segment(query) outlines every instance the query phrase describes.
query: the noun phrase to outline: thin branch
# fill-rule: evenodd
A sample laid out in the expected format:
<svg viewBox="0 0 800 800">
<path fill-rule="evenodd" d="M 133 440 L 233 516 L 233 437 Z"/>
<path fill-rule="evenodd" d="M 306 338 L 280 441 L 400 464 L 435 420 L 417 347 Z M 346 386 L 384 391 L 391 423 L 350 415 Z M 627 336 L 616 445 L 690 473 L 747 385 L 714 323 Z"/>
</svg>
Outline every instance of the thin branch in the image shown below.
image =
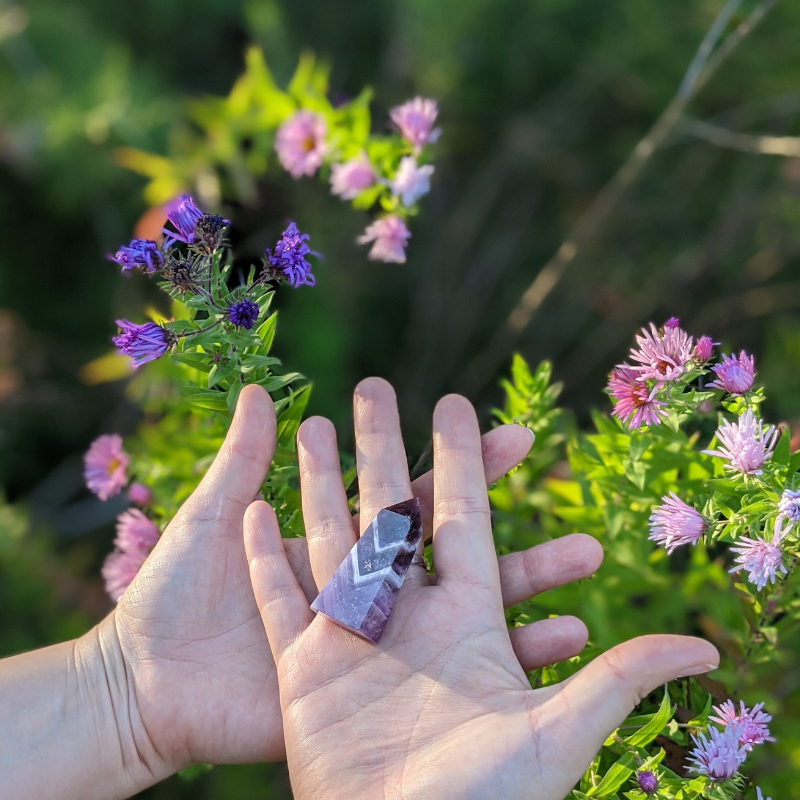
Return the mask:
<svg viewBox="0 0 800 800">
<path fill-rule="evenodd" d="M 704 121 L 687 119 L 681 124 L 682 130 L 697 138 L 707 141 L 715 145 L 740 151 L 800 158 L 800 137 L 788 136 L 754 135 L 737 132 Z"/>
<path fill-rule="evenodd" d="M 763 0 L 715 52 L 714 47 L 743 0 L 728 0 L 704 38 L 683 79 L 677 93 L 616 173 L 594 199 L 586 211 L 572 228 L 556 252 L 541 269 L 504 322 L 456 381 L 456 388 L 471 396 L 483 387 L 515 344 L 549 294 L 553 291 L 576 256 L 596 236 L 627 190 L 638 178 L 656 150 L 660 147 L 682 118 L 685 108 L 715 71 L 778 0 Z"/>
</svg>

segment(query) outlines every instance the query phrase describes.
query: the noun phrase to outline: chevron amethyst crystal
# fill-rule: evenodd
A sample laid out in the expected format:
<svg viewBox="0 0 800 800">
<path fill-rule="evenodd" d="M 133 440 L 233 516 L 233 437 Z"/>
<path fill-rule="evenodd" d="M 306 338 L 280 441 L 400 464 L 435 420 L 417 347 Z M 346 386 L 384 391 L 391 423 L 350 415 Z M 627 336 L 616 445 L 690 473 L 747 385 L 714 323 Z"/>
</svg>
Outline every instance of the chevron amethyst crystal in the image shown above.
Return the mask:
<svg viewBox="0 0 800 800">
<path fill-rule="evenodd" d="M 325 616 L 337 624 L 374 643 L 379 642 L 422 535 L 422 527 L 418 498 L 414 498 L 381 510 L 348 554 L 311 606 L 312 610 Z"/>
</svg>

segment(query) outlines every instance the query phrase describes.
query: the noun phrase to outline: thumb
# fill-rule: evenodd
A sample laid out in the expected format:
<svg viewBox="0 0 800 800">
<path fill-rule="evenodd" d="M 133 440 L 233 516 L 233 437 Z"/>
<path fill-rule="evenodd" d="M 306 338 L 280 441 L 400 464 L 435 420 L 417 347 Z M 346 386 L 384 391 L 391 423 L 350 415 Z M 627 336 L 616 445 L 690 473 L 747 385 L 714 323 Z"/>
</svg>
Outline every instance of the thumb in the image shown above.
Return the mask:
<svg viewBox="0 0 800 800">
<path fill-rule="evenodd" d="M 236 531 L 241 530 L 241 520 L 245 509 L 253 501 L 263 482 L 274 454 L 276 439 L 276 420 L 272 400 L 268 393 L 259 385 L 248 385 L 240 392 L 235 413 L 223 445 L 205 476 L 182 510 L 183 514 L 221 521 L 236 522 Z"/>
<path fill-rule="evenodd" d="M 652 635 L 634 639 L 617 646 L 599 656 L 562 684 L 560 690 L 562 702 L 570 709 L 570 726 L 575 726 L 570 739 L 583 756 L 582 763 L 589 763 L 610 733 L 620 725 L 641 699 L 659 686 L 675 678 L 708 672 L 718 667 L 720 655 L 711 644 L 699 638 L 670 635 Z"/>
</svg>

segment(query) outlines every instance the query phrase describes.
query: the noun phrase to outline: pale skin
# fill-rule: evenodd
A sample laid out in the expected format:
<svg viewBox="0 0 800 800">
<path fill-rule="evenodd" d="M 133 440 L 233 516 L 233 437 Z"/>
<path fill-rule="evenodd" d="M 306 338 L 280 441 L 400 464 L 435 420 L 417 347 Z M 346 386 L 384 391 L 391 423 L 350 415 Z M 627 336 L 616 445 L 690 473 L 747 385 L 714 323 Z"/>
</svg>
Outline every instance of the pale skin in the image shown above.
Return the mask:
<svg viewBox="0 0 800 800">
<path fill-rule="evenodd" d="M 228 438 L 202 483 L 168 527 L 139 575 L 111 614 L 81 639 L 0 661 L 0 764 L 4 800 L 125 798 L 193 763 L 235 763 L 282 760 L 286 754 L 275 664 L 250 581 L 242 533 L 243 517 L 265 476 L 275 445 L 275 419 L 271 400 L 258 386 L 243 389 Z M 303 424 L 297 438 L 309 538 L 281 542 L 281 563 L 291 571 L 292 587 L 302 593 L 305 607 L 358 535 L 344 499 L 333 427 L 318 417 Z M 416 494 L 429 524 L 433 514 L 434 475 L 426 474 L 409 487 L 406 472 L 397 479 L 400 444 L 393 393 L 383 380 L 362 382 L 353 403 L 358 437 L 362 518 L 367 519 L 380 507 Z M 510 605 L 548 589 L 593 574 L 603 558 L 598 543 L 578 533 L 516 554 L 491 559 L 500 577 L 503 604 Z M 566 616 L 514 630 L 509 645 L 518 673 L 577 654 L 588 637 L 581 621 Z M 480 447 L 485 481 L 494 481 L 525 457 L 531 445 L 530 433 L 517 426 L 504 426 L 484 435 Z M 250 509 L 251 521 L 270 513 L 258 504 Z M 252 533 L 251 546 L 261 541 Z M 279 656 L 285 670 L 287 655 Z M 289 753 L 294 761 L 294 738 Z"/>
<path fill-rule="evenodd" d="M 245 513 L 244 535 L 254 591 L 277 667 L 287 758 L 296 800 L 379 798 L 473 800 L 563 800 L 605 740 L 645 694 L 672 678 L 711 671 L 719 663 L 716 649 L 703 640 L 677 636 L 645 636 L 625 643 L 600 656 L 562 684 L 531 691 L 519 653 L 521 640 L 548 636 L 541 623 L 509 632 L 503 616 L 504 594 L 493 543 L 480 436 L 474 410 L 464 398 L 450 395 L 439 402 L 433 417 L 433 555 L 437 579 L 432 582 L 421 567 L 411 567 L 379 645 L 372 645 L 310 610 L 308 598 L 294 574 L 271 507 L 255 501 Z M 393 395 L 388 384 L 373 379 L 358 386 L 355 399 L 356 445 L 361 491 L 361 533 L 379 509 L 412 496 Z M 309 419 L 300 435 L 300 460 L 320 467 L 313 481 L 304 472 L 303 509 L 308 532 L 311 569 L 317 587 L 322 587 L 355 540 L 335 462 L 335 450 L 322 421 Z"/>
</svg>

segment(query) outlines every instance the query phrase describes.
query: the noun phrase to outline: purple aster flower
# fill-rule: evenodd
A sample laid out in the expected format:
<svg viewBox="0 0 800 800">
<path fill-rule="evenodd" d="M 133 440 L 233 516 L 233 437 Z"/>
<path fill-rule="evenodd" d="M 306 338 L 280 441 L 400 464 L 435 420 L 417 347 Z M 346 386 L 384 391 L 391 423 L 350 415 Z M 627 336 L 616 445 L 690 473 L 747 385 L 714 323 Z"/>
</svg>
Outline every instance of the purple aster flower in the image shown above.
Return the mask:
<svg viewBox="0 0 800 800">
<path fill-rule="evenodd" d="M 680 327 L 680 322 L 679 318 L 673 316 L 666 321 L 663 326 L 664 329 L 674 329 Z"/>
<path fill-rule="evenodd" d="M 421 167 L 417 165 L 416 159 L 410 156 L 406 156 L 401 159 L 396 175 L 390 185 L 394 195 L 400 197 L 404 206 L 410 207 L 421 197 L 430 192 L 430 178 L 434 170 L 434 166 L 426 165 Z"/>
<path fill-rule="evenodd" d="M 637 778 L 637 783 L 641 791 L 647 794 L 654 794 L 658 788 L 658 780 L 655 774 L 651 771 L 638 771 L 636 776 Z"/>
<path fill-rule="evenodd" d="M 719 457 L 728 461 L 727 468 L 746 474 L 760 475 L 762 466 L 774 449 L 779 434 L 773 425 L 764 430 L 761 419 L 756 417 L 751 408 L 737 419 L 734 423 L 723 419 L 715 435 L 720 444 L 718 450 L 703 450 L 705 454 Z"/>
<path fill-rule="evenodd" d="M 418 96 L 407 102 L 390 110 L 390 116 L 400 133 L 413 147 L 418 153 L 426 144 L 436 142 L 440 134 L 440 129 L 432 129 L 438 114 L 438 107 L 436 101 Z"/>
<path fill-rule="evenodd" d="M 126 320 L 117 320 L 117 324 L 121 330 L 121 334 L 112 338 L 112 342 L 117 346 L 121 353 L 132 358 L 134 368 L 160 357 L 177 341 L 174 334 L 157 324 L 151 322 L 139 325 Z"/>
<path fill-rule="evenodd" d="M 124 552 L 131 552 L 144 550 L 149 552 L 156 544 L 160 536 L 158 527 L 138 509 L 130 509 L 121 513 L 117 518 L 115 545 L 118 549 Z"/>
<path fill-rule="evenodd" d="M 763 702 L 754 706 L 752 710 L 748 710 L 741 700 L 738 714 L 734 702 L 729 699 L 720 705 L 712 707 L 718 716 L 710 716 L 709 719 L 725 727 L 734 726 L 740 730 L 739 744 L 749 751 L 754 745 L 775 741 L 774 737 L 771 737 L 767 724 L 772 720 L 772 716 L 763 711 Z"/>
<path fill-rule="evenodd" d="M 707 362 L 712 356 L 714 346 L 718 344 L 712 341 L 711 337 L 703 335 L 699 338 L 694 349 L 694 357 L 698 362 L 703 363 Z"/>
<path fill-rule="evenodd" d="M 743 569 L 748 572 L 748 579 L 760 592 L 770 582 L 774 585 L 777 581 L 777 573 L 789 574 L 783 562 L 783 555 L 780 545 L 783 533 L 777 529 L 770 543 L 760 537 L 754 539 L 747 537 L 740 537 L 737 541 L 737 547 L 731 547 L 731 551 L 738 554 L 734 560 L 735 566 L 728 571 L 732 573 Z"/>
<path fill-rule="evenodd" d="M 374 243 L 367 258 L 390 263 L 404 263 L 406 259 L 405 248 L 411 235 L 402 219 L 394 215 L 390 215 L 377 220 L 367 227 L 364 233 L 356 239 L 358 244 Z"/>
<path fill-rule="evenodd" d="M 226 229 L 230 225 L 230 221 L 219 215 L 204 214 L 196 224 L 193 244 L 196 250 L 200 252 L 210 254 L 215 252 L 224 242 Z"/>
<path fill-rule="evenodd" d="M 660 333 L 652 322 L 649 331 L 644 327 L 639 335 L 635 337 L 639 349 L 633 348 L 629 356 L 640 365 L 633 367 L 643 380 L 654 379 L 660 382 L 677 380 L 685 371 L 686 366 L 693 356 L 693 338 L 679 327 L 666 327 Z"/>
<path fill-rule="evenodd" d="M 230 306 L 228 310 L 228 315 L 230 322 L 249 331 L 259 316 L 259 307 L 257 303 L 250 299 L 246 298 Z"/>
<path fill-rule="evenodd" d="M 190 195 L 183 195 L 167 205 L 167 216 L 170 223 L 174 226 L 175 230 L 163 229 L 165 236 L 164 249 L 168 248 L 177 241 L 192 244 L 195 238 L 197 224 L 203 218 L 203 213 L 194 203 Z"/>
<path fill-rule="evenodd" d="M 331 193 L 338 196 L 344 200 L 352 200 L 362 191 L 373 185 L 376 180 L 376 175 L 366 155 L 362 152 L 358 157 L 343 163 L 332 165 L 330 178 L 331 188 Z"/>
<path fill-rule="evenodd" d="M 692 736 L 695 745 L 687 760 L 694 762 L 689 769 L 714 781 L 722 781 L 732 778 L 746 758 L 747 750 L 739 745 L 739 730 L 735 726 L 727 727 L 721 732 L 715 728 L 709 728 L 709 739 L 702 733 L 698 737 Z"/>
<path fill-rule="evenodd" d="M 91 444 L 89 449 L 84 456 L 84 476 L 87 488 L 104 501 L 119 493 L 127 481 L 126 470 L 129 464 L 129 457 L 122 448 L 122 439 L 118 434 L 101 435 Z"/>
<path fill-rule="evenodd" d="M 712 369 L 717 376 L 716 380 L 708 384 L 709 387 L 715 387 L 734 395 L 743 395 L 752 387 L 754 379 L 754 358 L 742 350 L 738 357 L 733 355 L 722 355 L 722 363 L 714 365 Z"/>
<path fill-rule="evenodd" d="M 129 486 L 127 494 L 128 499 L 133 503 L 140 506 L 147 506 L 152 500 L 152 493 L 150 489 L 141 483 L 135 482 Z"/>
<path fill-rule="evenodd" d="M 295 223 L 291 222 L 275 246 L 274 255 L 270 249 L 266 250 L 267 261 L 274 273 L 281 276 L 296 289 L 303 285 L 314 286 L 316 281 L 311 272 L 312 268 L 311 264 L 307 261 L 306 256 L 316 254 L 311 251 L 306 243 L 309 238 L 308 234 L 301 235 Z"/>
<path fill-rule="evenodd" d="M 673 491 L 667 496 L 662 497 L 662 505 L 655 508 L 649 519 L 650 530 L 649 539 L 664 547 L 670 555 L 677 547 L 688 544 L 696 544 L 704 534 L 707 524 L 706 520 L 698 511 L 681 500 Z"/>
<path fill-rule="evenodd" d="M 622 364 L 612 369 L 606 391 L 615 402 L 613 414 L 630 428 L 637 428 L 643 425 L 657 425 L 668 415 L 664 409 L 665 403 L 655 399 L 658 385 L 651 390 L 642 382 L 634 368 L 626 364 Z"/>
<path fill-rule="evenodd" d="M 322 117 L 309 111 L 302 110 L 297 112 L 280 126 L 277 132 L 274 146 L 281 164 L 296 180 L 304 175 L 311 176 L 318 170 L 322 163 L 323 156 L 326 151 L 324 140 L 327 132 L 325 121 Z"/>
<path fill-rule="evenodd" d="M 164 258 L 155 241 L 133 238 L 128 246 L 121 246 L 114 256 L 109 255 L 108 258 L 122 267 L 123 271 L 128 271 L 138 268 L 142 268 L 148 273 L 156 272 L 163 266 Z"/>
<path fill-rule="evenodd" d="M 125 591 L 135 578 L 148 556 L 148 552 L 141 550 L 134 550 L 127 552 L 116 550 L 107 556 L 101 570 L 105 583 L 106 591 L 114 602 L 119 602 Z"/>
</svg>

